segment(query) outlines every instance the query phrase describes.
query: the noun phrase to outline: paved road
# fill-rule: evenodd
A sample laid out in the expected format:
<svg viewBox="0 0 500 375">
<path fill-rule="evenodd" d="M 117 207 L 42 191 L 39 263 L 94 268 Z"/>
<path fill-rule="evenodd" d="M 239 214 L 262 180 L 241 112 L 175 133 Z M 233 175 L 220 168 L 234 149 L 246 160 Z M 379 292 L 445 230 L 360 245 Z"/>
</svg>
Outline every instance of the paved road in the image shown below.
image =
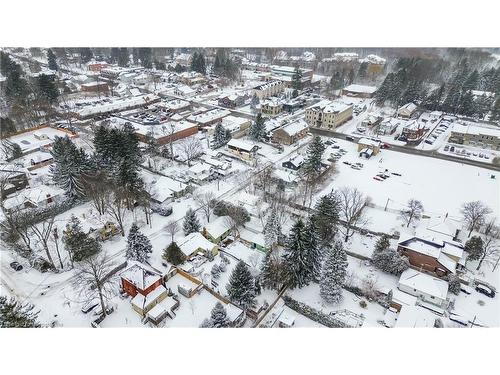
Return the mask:
<svg viewBox="0 0 500 375">
<path fill-rule="evenodd" d="M 483 163 L 478 161 L 468 159 L 439 153 L 436 151 L 424 150 L 416 149 L 411 147 L 394 145 L 390 145 L 390 150 L 407 154 L 429 157 L 453 162 L 462 164 L 466 164 L 478 167 L 495 171 L 500 171 L 500 166 L 496 166 L 492 164 Z M 315 134 L 341 139 L 356 143 L 362 137 L 347 135 L 342 133 L 314 128 L 310 130 Z"/>
</svg>

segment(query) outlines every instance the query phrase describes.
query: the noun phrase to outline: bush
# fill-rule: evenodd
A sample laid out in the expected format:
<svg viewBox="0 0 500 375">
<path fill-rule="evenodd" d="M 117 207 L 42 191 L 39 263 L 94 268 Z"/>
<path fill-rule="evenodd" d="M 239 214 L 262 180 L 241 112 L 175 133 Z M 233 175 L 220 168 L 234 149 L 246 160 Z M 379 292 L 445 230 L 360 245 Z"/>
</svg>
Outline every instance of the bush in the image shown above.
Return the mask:
<svg viewBox="0 0 500 375">
<path fill-rule="evenodd" d="M 183 254 L 178 245 L 174 242 L 172 242 L 164 251 L 163 258 L 174 265 L 178 265 L 182 264 L 186 260 L 186 256 Z"/>
<path fill-rule="evenodd" d="M 375 251 L 373 255 L 372 262 L 375 266 L 383 271 L 399 276 L 404 271 L 409 268 L 409 264 L 408 260 L 393 249 L 388 248 L 379 251 Z"/>
<path fill-rule="evenodd" d="M 152 204 L 151 207 L 151 211 L 165 217 L 171 215 L 173 211 L 172 207 L 170 206 L 165 206 L 167 207 L 157 204 Z"/>
<path fill-rule="evenodd" d="M 361 300 L 359 303 L 360 307 L 365 308 L 367 307 L 367 302 L 365 300 Z"/>
<path fill-rule="evenodd" d="M 461 287 L 460 279 L 455 275 L 453 274 L 449 274 L 446 278 L 449 284 L 449 291 L 454 294 L 457 295 L 459 295 Z"/>
<path fill-rule="evenodd" d="M 295 300 L 288 296 L 282 296 L 286 306 L 295 311 L 301 314 L 314 321 L 326 326 L 330 328 L 345 328 L 348 326 L 343 322 L 338 320 L 333 317 L 311 307 L 301 302 Z"/>
</svg>

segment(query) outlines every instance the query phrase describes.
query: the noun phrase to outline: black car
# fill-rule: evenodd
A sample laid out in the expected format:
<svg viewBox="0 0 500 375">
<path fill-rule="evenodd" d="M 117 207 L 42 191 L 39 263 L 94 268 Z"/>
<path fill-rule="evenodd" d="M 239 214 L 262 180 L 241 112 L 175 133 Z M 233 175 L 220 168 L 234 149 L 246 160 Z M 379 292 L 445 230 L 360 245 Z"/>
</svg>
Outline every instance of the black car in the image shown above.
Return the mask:
<svg viewBox="0 0 500 375">
<path fill-rule="evenodd" d="M 488 287 L 484 285 L 476 285 L 476 291 L 485 295 L 491 298 L 494 298 L 495 296 L 495 291 Z"/>
<path fill-rule="evenodd" d="M 15 261 L 10 263 L 10 267 L 14 269 L 16 271 L 21 271 L 23 268 L 23 266 L 17 262 Z"/>
</svg>

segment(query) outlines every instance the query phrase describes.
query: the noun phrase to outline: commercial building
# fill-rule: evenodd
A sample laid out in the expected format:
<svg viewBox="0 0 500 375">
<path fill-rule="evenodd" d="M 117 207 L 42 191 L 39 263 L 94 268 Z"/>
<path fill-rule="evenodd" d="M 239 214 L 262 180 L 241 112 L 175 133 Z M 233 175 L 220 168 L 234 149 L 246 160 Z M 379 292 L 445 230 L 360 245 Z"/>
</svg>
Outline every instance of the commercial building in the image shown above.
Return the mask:
<svg viewBox="0 0 500 375">
<path fill-rule="evenodd" d="M 450 137 L 448 141 L 453 143 L 472 146 L 474 147 L 490 149 L 500 151 L 500 130 L 489 128 L 485 128 L 477 126 L 457 124 L 454 124 Z"/>
<path fill-rule="evenodd" d="M 307 122 L 302 119 L 296 121 L 274 131 L 272 137 L 274 141 L 281 144 L 290 145 L 305 137 L 307 135 L 309 128 Z"/>
<path fill-rule="evenodd" d="M 351 105 L 347 105 L 343 103 L 325 100 L 311 107 L 306 109 L 305 116 L 306 121 L 311 127 L 316 128 L 330 129 L 332 130 L 351 119 L 353 115 L 353 108 Z"/>
</svg>

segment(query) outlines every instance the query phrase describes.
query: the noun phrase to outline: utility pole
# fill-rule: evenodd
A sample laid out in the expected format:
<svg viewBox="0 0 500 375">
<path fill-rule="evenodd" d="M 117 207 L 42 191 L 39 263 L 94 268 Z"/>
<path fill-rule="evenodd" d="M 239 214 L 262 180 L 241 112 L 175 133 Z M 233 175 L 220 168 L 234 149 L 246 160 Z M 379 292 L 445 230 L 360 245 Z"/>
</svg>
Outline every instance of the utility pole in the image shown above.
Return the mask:
<svg viewBox="0 0 500 375">
<path fill-rule="evenodd" d="M 388 204 L 390 200 L 390 198 L 388 198 L 385 206 L 384 211 L 388 210 L 387 209 Z"/>
</svg>

